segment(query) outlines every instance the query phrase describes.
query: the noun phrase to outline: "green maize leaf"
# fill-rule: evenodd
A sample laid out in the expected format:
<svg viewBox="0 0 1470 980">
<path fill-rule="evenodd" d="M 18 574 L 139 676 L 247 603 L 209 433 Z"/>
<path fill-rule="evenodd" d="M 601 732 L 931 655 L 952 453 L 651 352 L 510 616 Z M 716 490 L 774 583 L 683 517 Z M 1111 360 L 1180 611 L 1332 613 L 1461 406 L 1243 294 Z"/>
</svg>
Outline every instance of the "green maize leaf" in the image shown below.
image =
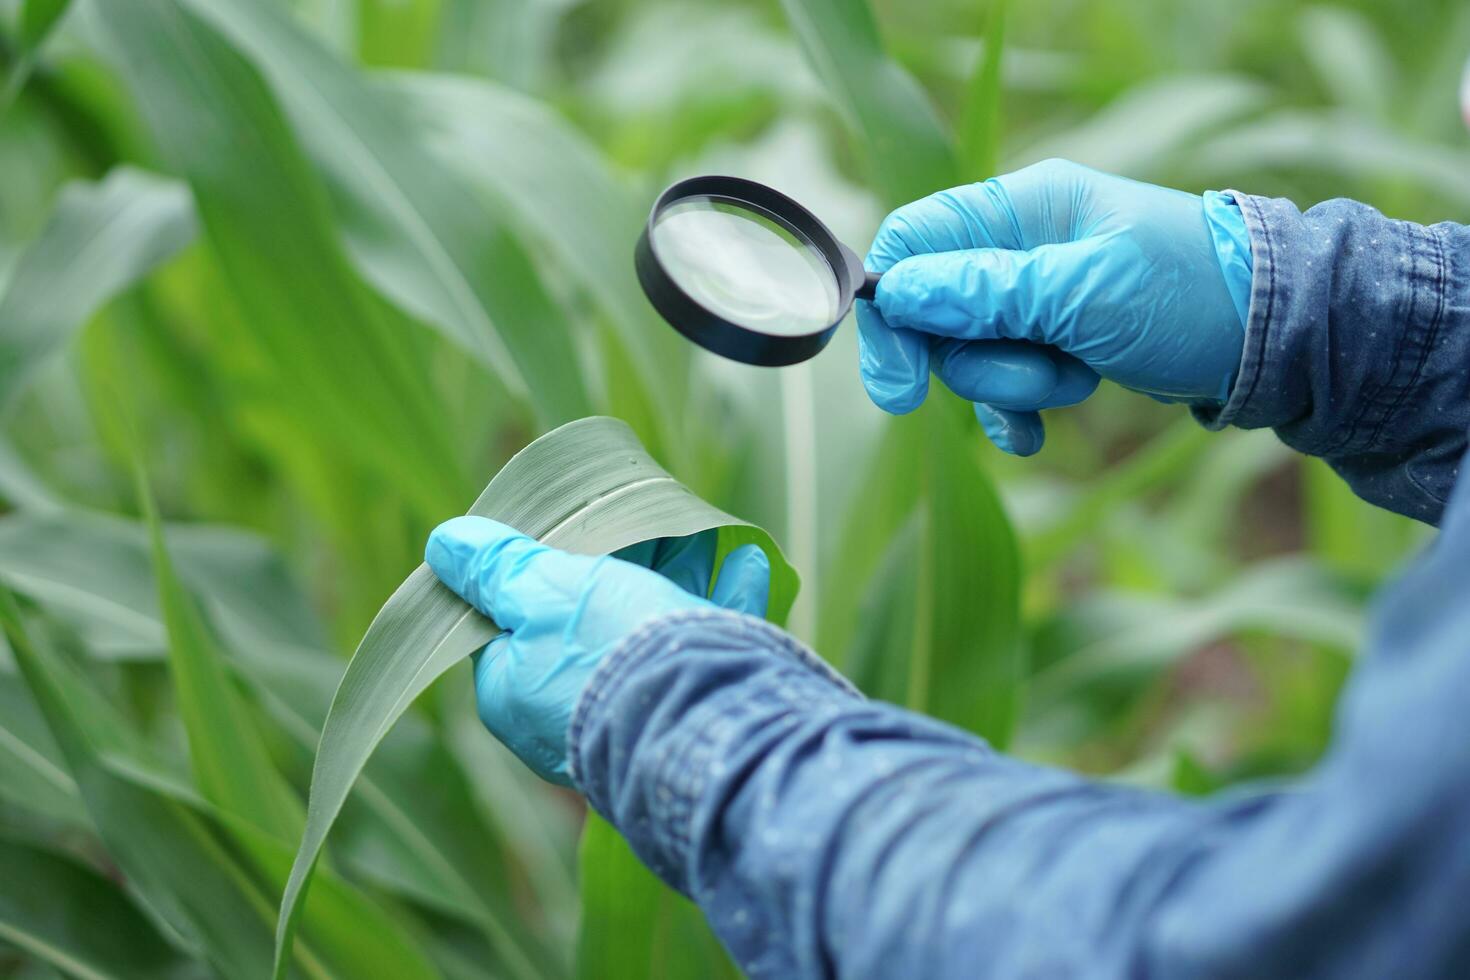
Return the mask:
<svg viewBox="0 0 1470 980">
<path fill-rule="evenodd" d="M 36 50 L 51 31 L 66 13 L 69 6 L 69 0 L 25 0 L 21 9 L 19 37 L 22 47 L 30 52 Z"/>
<path fill-rule="evenodd" d="M 469 775 L 422 718 L 409 714 L 393 727 L 357 782 L 334 837 L 338 858 L 355 874 L 441 913 L 500 936 L 516 912 L 507 888 L 514 871 L 507 868 L 505 835 L 476 816 Z M 228 610 L 219 609 L 215 616 L 243 678 L 250 684 L 265 711 L 296 744 L 308 762 L 320 741 L 324 715 L 347 664 L 327 651 L 265 642 L 250 643 Z M 523 952 L 540 960 L 547 958 L 539 946 Z"/>
<path fill-rule="evenodd" d="M 403 927 L 401 917 L 369 900 L 355 887 L 328 871 L 314 881 L 313 908 L 303 914 L 303 928 L 312 949 L 331 967 L 332 975 L 346 977 L 391 977 L 395 980 L 429 980 L 439 975 L 420 946 L 417 937 Z M 292 845 L 234 821 L 223 822 L 231 834 L 245 842 L 255 863 L 272 889 L 279 890 L 287 880 L 293 857 Z"/>
<path fill-rule="evenodd" d="M 444 0 L 439 26 L 436 65 L 445 70 L 489 77 L 523 91 L 536 91 L 550 66 L 557 25 L 569 5 L 553 0 Z"/>
<path fill-rule="evenodd" d="M 78 795 L 76 785 L 66 768 L 66 763 L 20 678 L 0 671 L 0 797 L 15 806 L 65 824 L 87 826 L 87 820 Z"/>
<path fill-rule="evenodd" d="M 190 594 L 184 587 L 170 558 L 157 508 L 140 460 L 133 461 L 137 490 L 149 533 L 160 607 L 168 635 L 169 659 L 179 714 L 185 730 L 195 782 L 206 799 L 225 812 L 236 815 L 281 838 L 292 839 L 299 833 L 302 820 L 300 805 L 270 759 L 254 720 L 228 674 L 224 657 Z"/>
<path fill-rule="evenodd" d="M 917 607 L 904 611 L 892 606 L 880 613 L 874 602 L 897 603 L 901 592 L 884 589 L 876 583 L 880 577 L 898 584 L 917 567 L 919 552 L 914 529 L 920 489 L 918 474 L 910 465 L 918 448 L 913 444 L 919 424 L 909 418 L 889 421 L 872 456 L 871 471 L 859 487 L 845 518 L 844 533 L 839 537 L 821 599 L 816 649 L 852 676 L 859 687 L 874 682 L 866 656 L 869 648 L 891 661 L 905 662 L 910 639 L 904 636 L 898 649 L 886 649 L 886 640 L 864 636 L 858 626 L 879 615 L 901 633 L 898 624 L 905 615 L 910 623 Z M 902 688 L 881 684 L 872 690 L 873 695 L 902 703 Z M 889 663 L 882 669 L 891 675 L 899 663 Z M 894 572 L 890 562 L 899 561 L 904 571 Z"/>
<path fill-rule="evenodd" d="M 170 165 L 190 181 L 209 243 L 251 328 L 247 338 L 258 344 L 277 376 L 276 389 L 290 410 L 282 416 L 303 432 L 317 455 L 341 454 L 396 488 L 424 514 L 438 513 L 462 490 L 452 438 L 442 423 L 442 405 L 435 389 L 422 383 L 427 373 L 425 335 L 364 286 L 349 264 L 334 225 L 326 190 L 304 157 L 260 75 L 215 29 L 173 0 L 112 0 L 93 9 Z"/>
<path fill-rule="evenodd" d="M 884 51 L 874 16 L 865 0 L 782 0 L 782 5 L 808 59 L 859 139 L 859 150 L 867 159 L 873 179 L 889 206 L 896 206 L 956 184 L 958 174 L 950 141 L 931 103 L 915 80 Z"/>
<path fill-rule="evenodd" d="M 1462 119 L 1457 119 L 1448 108 L 1447 94 L 1464 85 L 1467 49 L 1470 45 L 1470 7 L 1461 7 L 1429 32 L 1427 49 L 1415 56 L 1415 85 L 1405 92 L 1399 103 L 1398 124 L 1411 132 L 1453 141 L 1463 138 Z"/>
<path fill-rule="evenodd" d="M 427 726 L 411 716 L 397 726 L 356 787 L 356 805 L 349 810 L 343 852 L 354 871 L 445 914 L 478 923 L 504 904 L 504 863 L 494 856 L 494 832 L 467 816 L 469 790 L 449 759 L 434 756 Z M 199 591 L 208 620 L 219 629 L 231 663 L 277 726 L 307 754 L 318 745 L 324 713 L 346 664 L 324 647 L 320 631 L 275 556 L 263 542 L 244 532 L 213 527 L 172 527 L 165 538 L 181 574 Z M 0 519 L 0 579 L 71 625 L 89 645 L 127 636 L 121 647 L 105 646 L 104 657 L 163 651 L 167 634 L 152 579 L 148 533 L 133 521 L 75 510 L 45 515 L 13 514 Z M 50 771 L 34 771 L 34 741 L 23 741 L 26 785 L 50 778 Z M 32 794 L 30 802 L 45 799 L 63 807 L 66 801 Z M 0 750 L 0 774 L 11 760 Z"/>
<path fill-rule="evenodd" d="M 357 37 L 359 58 L 366 64 L 417 67 L 427 64 L 433 46 L 442 0 L 359 0 L 354 5 L 357 11 Z"/>
<path fill-rule="evenodd" d="M 158 764 L 104 698 L 67 665 L 23 634 L 10 593 L 0 591 L 0 615 L 26 680 L 71 769 L 104 843 L 145 899 L 226 976 L 258 976 L 269 960 L 271 907 L 265 895 L 281 889 L 290 866 L 291 848 L 285 841 L 198 798 L 176 774 Z M 306 976 L 387 976 L 425 977 L 434 975 L 427 962 L 397 924 L 351 886 L 327 872 L 322 879 L 321 898 L 303 918 L 307 941 L 298 949 L 297 964 Z M 221 843 L 227 838 L 237 841 L 248 858 L 237 861 Z"/>
<path fill-rule="evenodd" d="M 1166 179 L 1174 173 L 1174 160 L 1184 153 L 1192 157 L 1199 142 L 1229 128 L 1230 123 L 1255 114 L 1270 101 L 1270 90 L 1255 80 L 1231 73 L 1173 75 L 1126 91 L 1106 107 L 1079 124 L 1028 146 L 1024 155 L 1027 162 L 1060 155 L 1098 169 L 1144 179 Z M 1200 159 L 1212 161 L 1207 154 Z"/>
<path fill-rule="evenodd" d="M 1282 109 L 1232 127 L 1208 127 L 1195 131 L 1211 133 L 1188 146 L 1186 163 L 1181 164 L 1197 181 L 1224 184 L 1240 173 L 1292 171 L 1329 175 L 1336 179 L 1410 181 L 1455 207 L 1470 208 L 1470 153 L 1461 146 L 1417 138 L 1343 113 Z"/>
<path fill-rule="evenodd" d="M 942 401 L 929 407 L 925 436 L 908 440 L 913 453 L 908 462 L 923 480 L 918 508 L 919 547 L 914 584 L 916 609 L 908 666 L 905 705 L 976 732 L 1001 748 L 1007 743 L 1014 723 L 1020 677 L 1019 606 L 1020 563 L 1017 543 L 993 486 L 976 459 L 975 430 L 963 431 L 948 408 L 962 408 L 956 401 L 940 395 Z M 902 649 L 902 639 L 896 637 L 893 649 Z"/>
<path fill-rule="evenodd" d="M 1367 16 L 1342 6 L 1308 6 L 1301 14 L 1298 27 L 1302 49 L 1307 62 L 1320 78 L 1323 86 L 1335 102 L 1366 117 L 1388 122 L 1395 121 L 1397 107 L 1404 101 L 1402 81 L 1392 52 Z"/>
<path fill-rule="evenodd" d="M 14 599 L 9 591 L 0 590 L 0 621 L 22 674 L 65 759 L 98 831 L 110 853 L 151 907 L 193 944 L 225 977 L 258 978 L 270 967 L 268 932 L 260 909 L 262 898 L 244 879 L 244 874 L 202 822 L 176 805 L 113 774 L 103 764 L 104 753 L 117 748 L 94 711 L 83 713 L 73 678 L 42 646 L 32 644 L 23 629 Z"/>
<path fill-rule="evenodd" d="M 987 475 L 977 461 L 974 430 L 957 420 L 961 412 L 968 422 L 968 406 L 937 392 L 919 413 L 892 426 L 878 457 L 881 468 L 863 491 L 853 511 L 853 525 L 837 566 L 850 571 L 875 568 L 864 603 L 860 589 L 841 587 L 824 612 L 832 652 L 848 651 L 847 665 L 855 679 L 869 692 L 976 732 L 1000 747 L 1007 742 L 1015 720 L 1022 665 L 1019 550 L 1010 523 Z"/>
<path fill-rule="evenodd" d="M 1308 542 L 1312 551 L 1330 567 L 1365 582 L 1375 584 L 1381 580 L 1419 544 L 1427 537 L 1427 528 L 1412 519 L 1372 506 L 1356 496 L 1340 476 L 1320 459 L 1303 460 L 1302 478 L 1307 504 L 1305 511 Z"/>
<path fill-rule="evenodd" d="M 595 146 L 544 104 L 516 92 L 480 79 L 422 73 L 393 73 L 379 82 L 419 127 L 428 148 L 447 167 L 459 171 L 467 185 L 493 202 L 495 211 L 506 216 L 522 238 L 542 244 L 606 315 L 631 357 L 634 370 L 656 403 L 672 414 L 682 402 L 683 370 L 691 347 L 654 316 L 632 273 L 633 249 L 645 216 Z"/>
<path fill-rule="evenodd" d="M 334 839 L 339 859 L 355 874 L 450 917 L 493 930 L 492 921 L 511 915 L 511 903 L 506 891 L 507 868 L 501 854 L 506 846 L 494 828 L 475 818 L 467 772 L 449 755 L 425 721 L 410 714 L 394 727 L 357 782 Z M 311 649 L 262 645 L 250 648 L 236 642 L 237 666 L 272 719 L 296 744 L 307 761 L 319 743 L 323 716 L 341 679 L 345 663 L 334 655 Z M 222 632 L 227 636 L 237 635 L 222 616 Z M 531 820 L 545 819 L 545 814 L 533 814 Z"/>
<path fill-rule="evenodd" d="M 186 963 L 115 883 L 71 857 L 31 843 L 0 837 L 0 866 L 6 870 L 0 877 L 0 939 L 80 980 L 156 980 L 190 973 Z"/>
<path fill-rule="evenodd" d="M 149 571 L 149 537 L 142 525 L 116 516 L 72 509 L 59 509 L 42 513 L 20 512 L 0 517 L 0 581 L 51 610 L 78 632 L 95 654 L 107 658 L 155 658 L 163 653 L 167 644 L 159 602 Z M 181 573 L 204 598 L 212 615 L 228 614 L 244 647 L 264 643 L 326 648 L 322 628 L 287 575 L 280 559 L 257 537 L 231 528 L 171 526 L 164 537 Z"/>
<path fill-rule="evenodd" d="M 689 535 L 714 527 L 722 528 L 722 548 L 749 541 L 762 545 L 772 563 L 771 613 L 778 620 L 789 610 L 799 584 L 795 574 L 767 534 L 709 506 L 668 475 L 649 457 L 626 424 L 610 418 L 591 418 L 568 424 L 537 440 L 510 460 L 473 505 L 469 513 L 496 518 L 553 546 L 583 553 L 606 553 L 651 538 Z M 439 583 L 427 566 L 420 566 L 388 600 L 355 653 L 329 711 L 313 772 L 306 831 L 282 902 L 277 931 L 278 975 L 290 946 L 303 892 L 329 831 L 359 773 L 390 727 L 429 684 L 495 635 L 497 628 Z M 495 937 L 503 952 L 512 936 Z"/>
<path fill-rule="evenodd" d="M 0 97 L 0 113 L 10 104 L 25 84 L 35 67 L 39 49 L 69 8 L 69 0 L 22 0 L 18 27 L 19 56 L 15 61 Z"/>
<path fill-rule="evenodd" d="M 352 258 L 370 281 L 403 307 L 439 329 L 465 351 L 492 368 L 511 393 L 532 403 L 543 425 L 555 425 L 586 414 L 591 408 L 566 321 L 551 303 L 525 253 L 496 228 L 500 214 L 487 208 L 464 179 L 434 158 L 414 131 L 414 120 L 297 25 L 279 5 L 248 0 L 185 0 L 185 6 L 212 24 L 254 62 L 274 90 L 305 147 L 327 179 Z M 573 189 L 545 181 L 541 195 L 567 193 Z M 520 146 L 524 135 L 517 133 L 511 144 Z"/>
<path fill-rule="evenodd" d="M 497 973 L 486 968 L 482 947 L 475 947 L 473 939 L 462 934 L 440 930 L 428 936 L 429 951 L 444 980 L 495 980 Z"/>
<path fill-rule="evenodd" d="M 1033 677 L 1027 698 L 1038 713 L 1077 701 L 1085 689 L 1111 680 L 1150 677 L 1180 658 L 1224 637 L 1253 631 L 1350 651 L 1356 648 L 1364 627 L 1360 599 L 1348 585 L 1318 564 L 1297 556 L 1258 563 L 1210 595 L 1197 599 L 1103 593 L 1075 605 L 1051 629 L 1059 634 L 1047 644 L 1056 651 Z"/>
<path fill-rule="evenodd" d="M 1188 566 L 1169 569 L 1176 586 L 1197 587 L 1219 580 L 1219 574 L 1230 561 L 1229 538 L 1238 531 L 1240 508 L 1266 475 L 1299 459 L 1268 430 L 1230 430 L 1210 434 L 1208 448 L 1190 467 L 1189 473 L 1167 504 L 1164 533 L 1179 542 Z"/>
<path fill-rule="evenodd" d="M 481 819 L 498 828 L 501 838 L 512 848 L 519 864 L 524 867 L 542 911 L 551 919 L 548 931 L 557 947 L 570 949 L 575 933 L 579 900 L 573 860 L 579 827 L 577 817 L 548 798 L 547 786 L 495 739 L 486 739 L 484 727 L 477 712 L 471 683 L 460 687 L 461 696 L 446 726 L 447 743 L 467 781 Z M 378 754 L 392 751 L 391 736 Z"/>
<path fill-rule="evenodd" d="M 194 215 L 187 188 L 177 182 L 124 167 L 115 170 L 99 183 L 75 182 L 64 187 L 47 226 L 23 254 L 0 299 L 0 408 L 8 402 L 41 361 L 60 350 L 96 309 L 187 245 L 195 235 Z"/>
<path fill-rule="evenodd" d="M 64 625 L 53 622 L 43 615 L 23 616 L 20 621 L 31 649 L 40 649 L 56 686 L 64 693 L 71 715 L 70 722 L 100 754 L 121 755 L 141 760 L 182 780 L 187 778 L 185 770 L 170 757 L 158 757 L 142 732 L 123 723 L 113 705 L 83 672 L 83 665 L 73 661 L 75 653 Z M 32 740 L 28 743 L 66 770 L 70 765 L 64 737 L 57 734 L 41 700 L 37 697 L 28 677 L 20 670 L 19 676 L 31 701 L 33 717 L 44 726 L 46 737 Z M 79 786 L 73 772 L 70 792 L 79 792 Z M 0 586 L 0 595 L 13 596 L 10 592 Z M 23 724 L 16 730 L 25 732 L 28 726 Z"/>
<path fill-rule="evenodd" d="M 998 165 L 1003 87 L 1002 71 L 1009 0 L 991 0 L 984 37 L 982 57 L 973 74 L 957 129 L 958 152 L 963 178 L 979 180 L 995 174 Z"/>
<path fill-rule="evenodd" d="M 313 908 L 306 910 L 302 919 L 314 958 L 320 960 L 326 976 L 353 977 L 429 978 L 436 975 L 428 959 L 395 919 L 351 885 L 327 870 L 315 883 Z M 293 858 L 290 845 L 248 821 L 225 812 L 195 795 L 191 789 L 157 770 L 117 755 L 102 760 L 105 768 L 120 779 L 166 799 L 241 843 L 264 889 L 279 889 L 286 879 Z"/>
<path fill-rule="evenodd" d="M 871 697 L 899 704 L 908 701 L 909 656 L 904 654 L 912 643 L 918 612 L 918 596 L 911 580 L 920 560 L 921 522 L 918 513 L 912 513 L 907 520 L 892 536 L 877 562 L 876 570 L 867 583 L 860 604 L 851 609 L 863 625 L 860 631 L 854 630 L 849 646 L 836 651 L 843 653 L 842 668 L 850 680 Z"/>
<path fill-rule="evenodd" d="M 60 500 L 19 454 L 11 442 L 0 434 L 0 495 L 11 508 L 38 511 L 58 508 L 63 505 Z"/>
<path fill-rule="evenodd" d="M 1165 429 L 1121 463 L 1097 480 L 1056 520 L 1028 537 L 1025 549 L 1028 567 L 1034 571 L 1044 569 L 1062 558 L 1082 539 L 1091 534 L 1108 513 L 1150 488 L 1177 478 L 1193 467 L 1209 446 L 1212 434 L 1189 418 L 1182 418 Z"/>
<path fill-rule="evenodd" d="M 594 814 L 589 814 L 580 849 L 584 917 L 577 947 L 578 977 L 584 980 L 660 980 L 734 978 L 740 976 L 695 905 L 666 886 L 645 867 L 613 827 Z"/>
</svg>

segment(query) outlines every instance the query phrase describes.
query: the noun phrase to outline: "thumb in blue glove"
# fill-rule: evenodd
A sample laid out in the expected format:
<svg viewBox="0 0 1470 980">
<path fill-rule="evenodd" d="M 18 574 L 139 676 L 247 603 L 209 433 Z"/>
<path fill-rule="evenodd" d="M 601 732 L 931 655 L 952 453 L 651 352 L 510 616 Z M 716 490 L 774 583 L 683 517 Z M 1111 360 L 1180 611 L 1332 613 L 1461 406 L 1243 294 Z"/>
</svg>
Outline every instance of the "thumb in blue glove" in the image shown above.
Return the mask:
<svg viewBox="0 0 1470 980">
<path fill-rule="evenodd" d="M 1250 245 L 1243 218 L 1230 197 L 1214 193 L 1200 197 L 1104 174 L 1054 159 L 990 181 L 944 191 L 899 209 L 883 223 L 865 263 L 870 270 L 884 273 L 873 303 L 859 303 L 860 367 L 867 391 L 878 406 L 896 414 L 911 411 L 924 401 L 931 371 L 956 393 L 976 403 L 976 413 L 991 438 L 1004 450 L 1028 456 L 1043 444 L 1040 410 L 1077 403 L 1092 393 L 1101 377 L 1163 400 L 1220 405 L 1228 396 L 1241 359 L 1251 280 Z"/>
<path fill-rule="evenodd" d="M 730 552 L 711 591 L 717 531 L 649 542 L 606 557 L 579 556 L 549 548 L 499 522 L 479 517 L 458 517 L 438 526 L 429 539 L 424 558 L 443 583 L 505 630 L 474 657 L 478 713 L 489 730 L 541 777 L 568 786 L 566 733 L 577 701 L 597 665 L 620 641 L 654 618 L 686 609 L 721 607 L 764 616 L 769 592 L 770 561 L 755 544 Z"/>
</svg>

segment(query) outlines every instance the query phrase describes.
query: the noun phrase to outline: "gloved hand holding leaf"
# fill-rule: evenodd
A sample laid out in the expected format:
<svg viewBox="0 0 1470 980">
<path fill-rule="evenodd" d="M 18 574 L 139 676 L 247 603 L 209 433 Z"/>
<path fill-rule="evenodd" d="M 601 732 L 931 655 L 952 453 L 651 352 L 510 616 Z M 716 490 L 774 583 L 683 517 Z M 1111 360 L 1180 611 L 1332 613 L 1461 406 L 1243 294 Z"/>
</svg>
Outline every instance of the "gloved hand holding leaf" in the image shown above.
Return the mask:
<svg viewBox="0 0 1470 980">
<path fill-rule="evenodd" d="M 510 460 L 470 509 L 471 516 L 495 520 L 473 525 L 485 545 L 493 539 L 536 566 L 534 572 L 476 561 L 495 575 L 504 570 L 526 587 L 525 596 L 559 576 L 580 596 L 595 585 L 633 582 L 667 604 L 704 602 L 650 572 L 621 561 L 607 562 L 546 551 L 528 540 L 581 555 L 607 554 L 652 540 L 694 538 L 692 545 L 705 548 L 703 533 L 714 531 L 714 558 L 746 568 L 747 544 L 761 550 L 769 566 L 769 617 L 779 622 L 793 603 L 800 581 L 768 534 L 705 503 L 656 465 L 624 422 L 596 417 L 569 423 L 537 440 Z M 277 931 L 276 975 L 283 976 L 304 892 L 330 829 L 373 750 L 416 697 L 438 677 L 498 636 L 500 628 L 443 585 L 426 564 L 409 576 L 374 619 L 343 676 L 324 725 L 312 777 L 306 827 L 282 901 Z M 561 602 L 548 612 L 507 609 L 512 647 L 533 640 L 537 627 L 555 629 L 575 625 L 577 602 Z M 619 619 L 597 619 L 609 629 L 577 634 L 589 647 L 602 652 L 638 615 L 635 608 L 618 610 Z M 666 567 L 688 579 L 690 559 L 679 560 L 676 547 Z M 575 667 L 589 670 L 596 657 L 588 654 Z M 470 550 L 483 559 L 493 557 L 492 551 Z M 658 544 L 645 557 L 656 564 Z M 531 624 L 530 637 L 516 631 Z M 739 592 L 759 597 L 759 588 Z M 543 774 L 555 774 L 553 761 Z"/>
</svg>

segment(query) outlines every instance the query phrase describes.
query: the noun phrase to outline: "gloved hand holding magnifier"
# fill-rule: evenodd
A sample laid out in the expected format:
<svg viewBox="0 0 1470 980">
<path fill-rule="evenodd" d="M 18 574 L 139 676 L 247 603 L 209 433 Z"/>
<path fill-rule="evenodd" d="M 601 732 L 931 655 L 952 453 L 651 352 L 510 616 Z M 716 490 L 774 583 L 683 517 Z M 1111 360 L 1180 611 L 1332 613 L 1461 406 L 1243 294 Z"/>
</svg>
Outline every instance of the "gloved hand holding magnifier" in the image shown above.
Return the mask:
<svg viewBox="0 0 1470 980">
<path fill-rule="evenodd" d="M 1054 159 L 1000 177 L 944 190 L 893 211 L 879 229 L 865 260 L 860 260 L 806 210 L 768 187 L 729 177 L 701 177 L 676 184 L 659 199 L 638 249 L 638 275 L 658 312 L 689 338 L 716 353 L 752 364 L 789 365 L 818 353 L 857 297 L 874 301 L 858 305 L 859 367 L 868 394 L 881 409 L 901 415 L 925 401 L 932 375 L 975 406 L 975 414 L 994 444 L 1023 457 L 1039 450 L 1045 437 L 1040 411 L 1080 403 L 1105 379 L 1162 400 L 1184 402 L 1205 413 L 1224 409 L 1241 362 L 1252 283 L 1251 245 L 1243 216 L 1230 193 L 1189 194 L 1113 176 Z"/>
<path fill-rule="evenodd" d="M 760 183 L 729 176 L 699 176 L 675 183 L 658 198 L 636 248 L 636 270 L 643 289 L 658 312 L 684 336 L 712 352 L 750 365 L 783 366 L 806 360 L 822 350 L 857 298 L 871 299 L 878 277 L 865 272 L 861 258 L 834 237 L 824 224 L 796 201 Z"/>
</svg>

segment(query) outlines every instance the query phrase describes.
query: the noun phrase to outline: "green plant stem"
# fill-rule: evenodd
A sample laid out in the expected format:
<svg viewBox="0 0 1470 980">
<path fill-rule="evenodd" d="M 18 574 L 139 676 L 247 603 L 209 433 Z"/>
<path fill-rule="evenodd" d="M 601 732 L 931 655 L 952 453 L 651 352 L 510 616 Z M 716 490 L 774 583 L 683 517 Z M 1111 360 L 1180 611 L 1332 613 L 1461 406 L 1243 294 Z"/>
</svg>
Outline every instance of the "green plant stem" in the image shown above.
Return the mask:
<svg viewBox="0 0 1470 980">
<path fill-rule="evenodd" d="M 992 176 L 998 168 L 1000 133 L 1002 118 L 1002 71 L 1009 0 L 992 0 L 986 19 L 982 57 L 971 78 L 963 111 L 957 126 L 957 149 L 963 178 L 978 180 Z"/>
</svg>

